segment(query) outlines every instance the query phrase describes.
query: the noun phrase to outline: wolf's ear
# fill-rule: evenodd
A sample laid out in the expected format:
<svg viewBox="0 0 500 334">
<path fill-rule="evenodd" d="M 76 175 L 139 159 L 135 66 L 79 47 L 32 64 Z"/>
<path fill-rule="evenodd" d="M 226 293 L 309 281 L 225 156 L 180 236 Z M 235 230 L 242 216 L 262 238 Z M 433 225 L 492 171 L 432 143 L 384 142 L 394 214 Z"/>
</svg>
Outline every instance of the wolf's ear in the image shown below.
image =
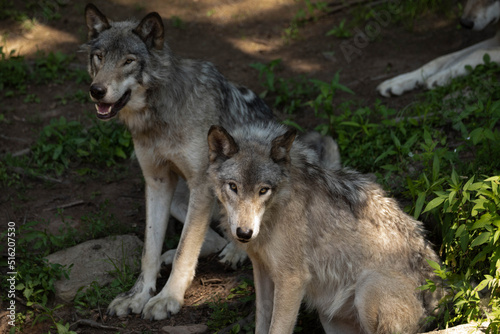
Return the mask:
<svg viewBox="0 0 500 334">
<path fill-rule="evenodd" d="M 209 155 L 210 162 L 214 162 L 217 158 L 222 157 L 226 159 L 230 158 L 239 151 L 239 148 L 233 137 L 222 127 L 217 125 L 212 125 L 208 133 L 208 137 Z"/>
<path fill-rule="evenodd" d="M 101 13 L 95 5 L 88 3 L 85 9 L 85 14 L 86 22 L 88 29 L 88 39 L 91 40 L 95 38 L 103 31 L 111 27 L 105 15 Z"/>
<path fill-rule="evenodd" d="M 133 31 L 144 41 L 148 48 L 154 48 L 160 51 L 163 47 L 164 39 L 164 27 L 161 16 L 157 12 L 153 12 L 146 15 L 139 24 Z"/>
<path fill-rule="evenodd" d="M 283 162 L 289 162 L 289 152 L 295 139 L 297 132 L 295 129 L 290 129 L 284 134 L 276 138 L 272 142 L 271 153 L 271 157 L 275 163 Z"/>
</svg>

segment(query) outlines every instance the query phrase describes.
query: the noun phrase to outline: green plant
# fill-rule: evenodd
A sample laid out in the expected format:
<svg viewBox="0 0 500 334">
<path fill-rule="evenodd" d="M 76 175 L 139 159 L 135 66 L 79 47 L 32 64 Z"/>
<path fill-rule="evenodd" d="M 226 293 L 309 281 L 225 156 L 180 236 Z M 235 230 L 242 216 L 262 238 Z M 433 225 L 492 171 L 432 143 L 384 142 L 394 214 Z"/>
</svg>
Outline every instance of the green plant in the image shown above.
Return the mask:
<svg viewBox="0 0 500 334">
<path fill-rule="evenodd" d="M 23 57 L 19 56 L 15 56 L 15 52 L 13 49 L 8 56 L 5 54 L 1 45 L 0 47 L 0 54 L 1 58 L 0 65 L 0 90 L 5 91 L 4 96 L 8 97 L 13 96 L 15 91 L 19 92 L 23 94 L 26 93 L 26 82 L 29 76 L 28 66 Z"/>
<path fill-rule="evenodd" d="M 75 58 L 60 52 L 51 52 L 47 54 L 43 52 L 38 52 L 34 62 L 29 62 L 12 50 L 9 55 L 5 53 L 2 46 L 0 46 L 0 90 L 5 91 L 4 96 L 11 97 L 16 94 L 27 94 L 27 83 L 41 84 L 54 83 L 60 84 L 67 80 L 73 80 L 79 83 L 89 81 L 89 77 L 86 71 L 79 69 L 73 69 L 70 65 Z M 26 102 L 38 102 L 33 95 L 28 95 Z"/>
<path fill-rule="evenodd" d="M 327 7 L 327 3 L 320 1 L 314 3 L 309 0 L 297 0 L 304 3 L 305 8 L 300 8 L 294 16 L 291 21 L 288 27 L 284 29 L 283 33 L 283 37 L 286 43 L 288 43 L 292 40 L 299 38 L 299 28 L 303 26 L 307 21 L 317 21 L 318 17 L 317 12 L 320 11 L 326 11 Z"/>
<path fill-rule="evenodd" d="M 474 176 L 465 182 L 453 171 L 446 190 L 436 192 L 436 197 L 429 202 L 423 212 L 432 211 L 439 221 L 442 229 L 443 239 L 441 251 L 444 255 L 443 265 L 432 264 L 439 276 L 446 281 L 446 286 L 449 290 L 447 296 L 440 304 L 440 316 L 447 327 L 465 322 L 486 320 L 490 321 L 489 330 L 496 333 L 500 327 L 500 186 L 500 176 L 495 176 L 474 182 Z M 436 283 L 430 281 L 426 288 L 433 288 Z"/>
<path fill-rule="evenodd" d="M 346 21 L 344 18 L 339 24 L 339 25 L 333 28 L 326 33 L 326 36 L 334 36 L 340 38 L 348 38 L 352 37 L 352 34 L 346 25 Z"/>
<path fill-rule="evenodd" d="M 25 103 L 40 103 L 40 98 L 35 94 L 29 94 L 25 97 L 24 102 Z"/>
<path fill-rule="evenodd" d="M 231 292 L 226 299 L 219 299 L 208 304 L 211 311 L 210 318 L 207 322 L 210 331 L 215 332 L 230 325 L 235 323 L 246 315 L 246 311 L 237 307 L 236 308 L 228 302 L 236 299 L 240 302 L 236 305 L 244 304 L 250 301 L 255 300 L 255 296 L 253 286 L 253 281 L 244 278 L 239 285 L 231 289 Z M 254 329 L 254 325 L 244 326 L 243 328 L 238 324 L 237 324 L 231 328 L 231 333 L 253 333 Z"/>
<path fill-rule="evenodd" d="M 32 165 L 36 168 L 43 171 L 53 170 L 59 175 L 69 168 L 70 164 L 79 163 L 88 163 L 109 166 L 116 164 L 117 159 L 125 159 L 130 156 L 133 148 L 131 136 L 122 126 L 115 122 L 105 123 L 93 120 L 93 126 L 87 129 L 80 122 L 74 121 L 68 121 L 63 117 L 57 119 L 53 119 L 50 124 L 43 129 L 36 143 L 32 148 Z M 89 172 L 88 168 L 79 169 L 80 174 L 85 174 Z"/>
</svg>

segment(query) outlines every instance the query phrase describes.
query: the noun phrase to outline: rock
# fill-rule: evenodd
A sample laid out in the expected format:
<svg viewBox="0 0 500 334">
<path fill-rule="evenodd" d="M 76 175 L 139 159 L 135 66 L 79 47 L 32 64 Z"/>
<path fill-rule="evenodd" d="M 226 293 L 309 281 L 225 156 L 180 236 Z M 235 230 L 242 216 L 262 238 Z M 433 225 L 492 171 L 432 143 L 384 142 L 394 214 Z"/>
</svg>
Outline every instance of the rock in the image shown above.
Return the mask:
<svg viewBox="0 0 500 334">
<path fill-rule="evenodd" d="M 47 256 L 49 263 L 58 263 L 64 265 L 73 265 L 68 279 L 63 278 L 55 282 L 56 296 L 66 302 L 72 301 L 80 287 L 88 287 L 94 280 L 103 285 L 112 281 L 113 277 L 108 273 L 116 270 L 115 265 L 121 267 L 126 264 L 133 272 L 139 268 L 143 242 L 135 236 L 127 235 L 121 236 L 114 236 L 96 240 L 90 240 L 70 248 L 62 250 Z"/>
<path fill-rule="evenodd" d="M 478 323 L 473 323 L 462 325 L 457 326 L 443 330 L 435 331 L 424 333 L 425 334 L 485 334 L 487 328 L 489 324 L 488 322 L 485 322 L 480 325 L 476 324 Z"/>
<path fill-rule="evenodd" d="M 162 332 L 169 334 L 198 334 L 205 333 L 208 331 L 208 327 L 206 325 L 202 324 L 194 324 L 196 325 L 176 326 L 166 326 L 162 328 Z"/>
</svg>

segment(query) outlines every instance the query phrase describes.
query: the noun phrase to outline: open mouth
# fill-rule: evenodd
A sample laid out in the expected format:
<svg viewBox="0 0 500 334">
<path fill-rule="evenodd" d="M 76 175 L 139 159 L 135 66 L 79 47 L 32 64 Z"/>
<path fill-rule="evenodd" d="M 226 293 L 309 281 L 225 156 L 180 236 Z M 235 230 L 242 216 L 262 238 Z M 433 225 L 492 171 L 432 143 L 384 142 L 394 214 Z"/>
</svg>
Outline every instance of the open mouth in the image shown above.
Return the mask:
<svg viewBox="0 0 500 334">
<path fill-rule="evenodd" d="M 119 100 L 112 104 L 102 103 L 96 103 L 97 116 L 99 119 L 106 120 L 115 117 L 118 112 L 127 104 L 130 99 L 131 95 L 131 90 L 127 90 L 122 96 Z"/>
</svg>

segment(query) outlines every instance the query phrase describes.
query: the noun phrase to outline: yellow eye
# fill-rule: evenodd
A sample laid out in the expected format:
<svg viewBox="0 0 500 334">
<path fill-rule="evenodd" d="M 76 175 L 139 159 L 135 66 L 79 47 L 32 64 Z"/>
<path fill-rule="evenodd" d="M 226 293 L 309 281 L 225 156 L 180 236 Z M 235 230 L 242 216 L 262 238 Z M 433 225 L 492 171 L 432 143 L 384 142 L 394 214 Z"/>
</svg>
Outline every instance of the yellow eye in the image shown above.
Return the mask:
<svg viewBox="0 0 500 334">
<path fill-rule="evenodd" d="M 269 190 L 269 188 L 265 187 L 263 188 L 261 188 L 259 192 L 259 195 L 265 195 Z"/>
<path fill-rule="evenodd" d="M 125 61 L 125 65 L 126 65 L 130 64 L 135 60 L 130 58 Z"/>
<path fill-rule="evenodd" d="M 103 56 L 99 54 L 95 54 L 95 57 L 100 61 L 102 61 L 103 57 Z"/>
<path fill-rule="evenodd" d="M 237 193 L 237 188 L 236 184 L 231 182 L 230 184 L 229 182 L 229 185 L 230 189 L 236 193 Z"/>
</svg>

